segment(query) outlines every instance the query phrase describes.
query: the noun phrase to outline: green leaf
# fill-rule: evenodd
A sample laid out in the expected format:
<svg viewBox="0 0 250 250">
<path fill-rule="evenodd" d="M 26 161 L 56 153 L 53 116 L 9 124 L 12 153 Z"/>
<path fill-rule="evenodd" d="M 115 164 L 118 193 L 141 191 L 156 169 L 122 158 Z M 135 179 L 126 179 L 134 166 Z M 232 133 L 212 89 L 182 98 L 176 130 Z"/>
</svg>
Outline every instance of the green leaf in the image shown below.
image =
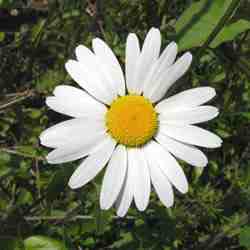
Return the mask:
<svg viewBox="0 0 250 250">
<path fill-rule="evenodd" d="M 133 241 L 133 237 L 131 232 L 126 232 L 128 233 L 123 233 L 121 234 L 121 238 L 113 243 L 110 247 L 113 249 L 114 248 L 120 248 L 126 246 L 132 242 Z"/>
<path fill-rule="evenodd" d="M 5 7 L 10 7 L 11 5 L 12 3 L 13 5 L 14 0 L 0 0 L 0 5 L 3 9 L 3 7 L 7 8 Z"/>
<path fill-rule="evenodd" d="M 218 23 L 225 13 L 230 4 L 231 4 L 232 0 L 218 0 L 214 1 L 206 0 L 202 0 L 198 2 L 195 2 L 184 12 L 175 25 L 175 29 L 177 33 L 177 39 L 180 51 L 190 49 L 190 48 L 202 46 L 202 45 L 208 38 Z"/>
<path fill-rule="evenodd" d="M 0 32 L 0 42 L 2 42 L 5 38 L 5 33 L 4 32 Z"/>
<path fill-rule="evenodd" d="M 210 47 L 214 48 L 225 42 L 234 40 L 238 35 L 250 29 L 250 22 L 245 20 L 240 20 L 227 26 L 223 28 L 221 32 L 219 33 L 211 44 Z"/>
<path fill-rule="evenodd" d="M 34 43 L 35 47 L 37 46 L 41 37 L 41 35 L 46 24 L 46 20 L 44 19 L 40 19 L 38 23 L 38 24 L 35 25 L 32 29 L 31 42 Z"/>
<path fill-rule="evenodd" d="M 250 226 L 245 226 L 247 227 L 243 227 L 239 235 L 239 239 L 240 245 L 249 249 L 250 247 Z"/>
<path fill-rule="evenodd" d="M 96 233 L 99 235 L 103 234 L 108 228 L 109 223 L 111 219 L 111 216 L 112 214 L 110 210 L 108 211 L 104 211 L 97 207 L 96 209 L 95 216 L 96 222 L 95 220 L 96 228 Z"/>
<path fill-rule="evenodd" d="M 24 241 L 25 249 L 28 250 L 67 250 L 66 246 L 61 242 L 57 240 L 44 236 L 31 236 Z"/>
<path fill-rule="evenodd" d="M 28 204 L 32 204 L 33 198 L 31 192 L 24 190 L 26 189 L 21 189 L 17 199 L 16 203 L 18 206 L 21 205 Z"/>
<path fill-rule="evenodd" d="M 210 81 L 214 83 L 219 82 L 225 79 L 226 75 L 225 72 L 220 72 L 222 73 L 217 73 L 211 76 L 211 77 Z"/>
<path fill-rule="evenodd" d="M 2 177 L 6 175 L 11 172 L 11 170 L 8 165 L 8 163 L 9 163 L 11 159 L 10 155 L 4 152 L 1 152 L 0 150 L 0 177 Z"/>
<path fill-rule="evenodd" d="M 36 89 L 39 91 L 48 91 L 55 87 L 57 85 L 64 81 L 64 73 L 59 71 L 57 71 L 49 70 L 45 72 L 47 73 L 42 74 L 38 80 L 35 84 L 36 84 Z"/>
<path fill-rule="evenodd" d="M 238 114 L 245 118 L 249 120 L 250 120 L 250 112 L 241 112 Z"/>
<path fill-rule="evenodd" d="M 193 169 L 193 174 L 194 182 L 197 182 L 202 174 L 203 174 L 204 168 L 202 167 L 197 167 Z"/>
</svg>

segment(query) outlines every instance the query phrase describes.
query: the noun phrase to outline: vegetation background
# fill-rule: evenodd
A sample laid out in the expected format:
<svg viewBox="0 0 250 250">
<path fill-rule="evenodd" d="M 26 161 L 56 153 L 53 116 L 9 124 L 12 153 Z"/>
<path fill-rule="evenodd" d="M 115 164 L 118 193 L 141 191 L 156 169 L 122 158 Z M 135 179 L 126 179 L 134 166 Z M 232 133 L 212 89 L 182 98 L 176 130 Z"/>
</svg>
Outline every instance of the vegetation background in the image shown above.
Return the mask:
<svg viewBox="0 0 250 250">
<path fill-rule="evenodd" d="M 47 250 L 150 249 L 154 250 L 199 249 L 250 249 L 250 31 L 250 1 L 230 0 L 99 0 L 36 0 L 31 1 L 11 0 L 0 0 L 0 195 L 0 250 Z M 112 47 L 123 64 L 126 37 L 129 32 L 136 32 L 142 40 L 151 26 L 159 27 L 162 33 L 164 46 L 173 40 L 179 42 L 180 54 L 189 49 L 195 57 L 191 69 L 170 91 L 169 95 L 181 90 L 197 86 L 213 86 L 217 92 L 217 97 L 213 102 L 220 110 L 220 116 L 205 126 L 220 135 L 224 141 L 222 148 L 215 150 L 207 150 L 209 164 L 204 170 L 182 165 L 190 183 L 189 193 L 185 195 L 175 192 L 175 206 L 167 210 L 152 193 L 149 209 L 142 213 L 131 207 L 126 218 L 116 218 L 114 210 L 104 212 L 99 210 L 98 199 L 102 176 L 98 176 L 95 181 L 74 192 L 66 185 L 69 177 L 79 162 L 56 165 L 48 165 L 44 158 L 49 150 L 39 145 L 38 135 L 46 128 L 64 119 L 62 115 L 49 110 L 44 103 L 45 97 L 51 94 L 55 86 L 62 84 L 75 84 L 65 72 L 64 63 L 70 58 L 74 58 L 74 48 L 81 43 L 90 46 L 91 39 L 97 36 L 103 38 Z"/>
</svg>

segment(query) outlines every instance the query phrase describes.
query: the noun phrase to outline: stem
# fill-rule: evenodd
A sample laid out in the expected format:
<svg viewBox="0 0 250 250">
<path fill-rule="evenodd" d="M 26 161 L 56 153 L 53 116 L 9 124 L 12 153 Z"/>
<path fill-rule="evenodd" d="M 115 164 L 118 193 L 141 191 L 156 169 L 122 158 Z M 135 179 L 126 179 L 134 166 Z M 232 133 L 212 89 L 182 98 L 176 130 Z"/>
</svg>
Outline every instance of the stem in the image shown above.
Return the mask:
<svg viewBox="0 0 250 250">
<path fill-rule="evenodd" d="M 207 249 L 205 250 L 211 249 L 215 249 L 214 246 L 216 245 L 226 237 L 228 233 L 229 233 L 232 231 L 245 225 L 249 222 L 250 216 L 249 218 L 249 214 L 244 214 L 238 222 L 234 224 L 230 227 L 225 230 L 223 230 L 219 233 L 216 233 L 218 234 L 212 236 L 199 247 L 196 249 Z"/>
<path fill-rule="evenodd" d="M 225 24 L 230 18 L 234 11 L 238 8 L 240 4 L 240 0 L 233 0 L 232 2 L 226 11 L 224 15 L 220 20 L 206 41 L 198 51 L 196 55 L 195 61 L 196 63 L 204 51 L 216 37 L 221 30 L 224 26 Z"/>
<path fill-rule="evenodd" d="M 30 221 L 61 221 L 59 220 L 65 221 L 65 216 L 24 216 L 25 220 Z M 91 215 L 76 215 L 76 216 L 68 218 L 66 221 L 84 220 L 92 220 L 97 219 L 93 216 Z M 125 219 L 129 220 L 133 220 L 136 218 L 132 216 L 126 216 Z M 112 219 L 120 219 L 120 217 L 116 216 L 112 216 Z"/>
<path fill-rule="evenodd" d="M 214 245 L 215 245 L 219 242 L 230 232 L 238 228 L 243 226 L 243 225 L 247 224 L 249 220 L 249 216 L 247 215 L 246 215 L 241 218 L 241 219 L 238 223 L 234 225 L 230 228 L 216 235 L 212 241 L 208 244 L 207 249 L 210 249 L 214 247 Z"/>
<path fill-rule="evenodd" d="M 4 104 L 0 105 L 0 110 L 7 108 L 12 105 L 22 101 L 32 96 L 33 96 L 33 92 L 31 91 L 27 91 L 23 93 L 23 96 L 18 97 L 13 100 L 10 101 Z"/>
<path fill-rule="evenodd" d="M 26 158 L 30 158 L 38 161 L 42 161 L 46 160 L 42 157 L 32 155 L 18 151 L 12 149 L 6 148 L 0 148 L 0 153 L 1 151 L 9 154 L 11 154 L 21 156 Z"/>
</svg>

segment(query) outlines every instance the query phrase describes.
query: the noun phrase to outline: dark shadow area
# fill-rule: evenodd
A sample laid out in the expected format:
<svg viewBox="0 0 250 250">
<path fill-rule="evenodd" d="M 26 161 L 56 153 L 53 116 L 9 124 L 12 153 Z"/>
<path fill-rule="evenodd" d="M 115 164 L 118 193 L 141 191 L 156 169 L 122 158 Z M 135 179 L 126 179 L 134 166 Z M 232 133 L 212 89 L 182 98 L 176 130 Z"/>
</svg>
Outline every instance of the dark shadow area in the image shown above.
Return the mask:
<svg viewBox="0 0 250 250">
<path fill-rule="evenodd" d="M 3 32 L 13 32 L 18 31 L 21 25 L 26 24 L 32 24 L 36 23 L 39 18 L 42 17 L 47 17 L 48 13 L 48 12 L 31 9 L 14 9 L 10 10 L 5 8 L 0 8 L 0 31 Z"/>
</svg>

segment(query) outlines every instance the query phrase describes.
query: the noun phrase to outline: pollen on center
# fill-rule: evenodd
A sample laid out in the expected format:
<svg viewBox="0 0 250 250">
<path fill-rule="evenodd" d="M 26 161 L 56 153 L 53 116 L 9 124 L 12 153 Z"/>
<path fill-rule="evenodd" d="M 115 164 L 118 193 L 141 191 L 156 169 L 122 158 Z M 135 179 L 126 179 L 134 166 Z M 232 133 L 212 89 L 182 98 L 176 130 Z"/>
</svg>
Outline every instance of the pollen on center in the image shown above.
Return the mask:
<svg viewBox="0 0 250 250">
<path fill-rule="evenodd" d="M 131 147 L 135 147 L 140 146 L 146 143 L 153 137 L 156 132 L 158 127 L 158 123 L 157 114 L 152 104 L 149 100 L 142 96 L 134 95 L 130 94 L 125 96 L 119 97 L 115 100 L 112 103 L 106 114 L 106 124 L 108 133 L 119 143 Z"/>
</svg>

